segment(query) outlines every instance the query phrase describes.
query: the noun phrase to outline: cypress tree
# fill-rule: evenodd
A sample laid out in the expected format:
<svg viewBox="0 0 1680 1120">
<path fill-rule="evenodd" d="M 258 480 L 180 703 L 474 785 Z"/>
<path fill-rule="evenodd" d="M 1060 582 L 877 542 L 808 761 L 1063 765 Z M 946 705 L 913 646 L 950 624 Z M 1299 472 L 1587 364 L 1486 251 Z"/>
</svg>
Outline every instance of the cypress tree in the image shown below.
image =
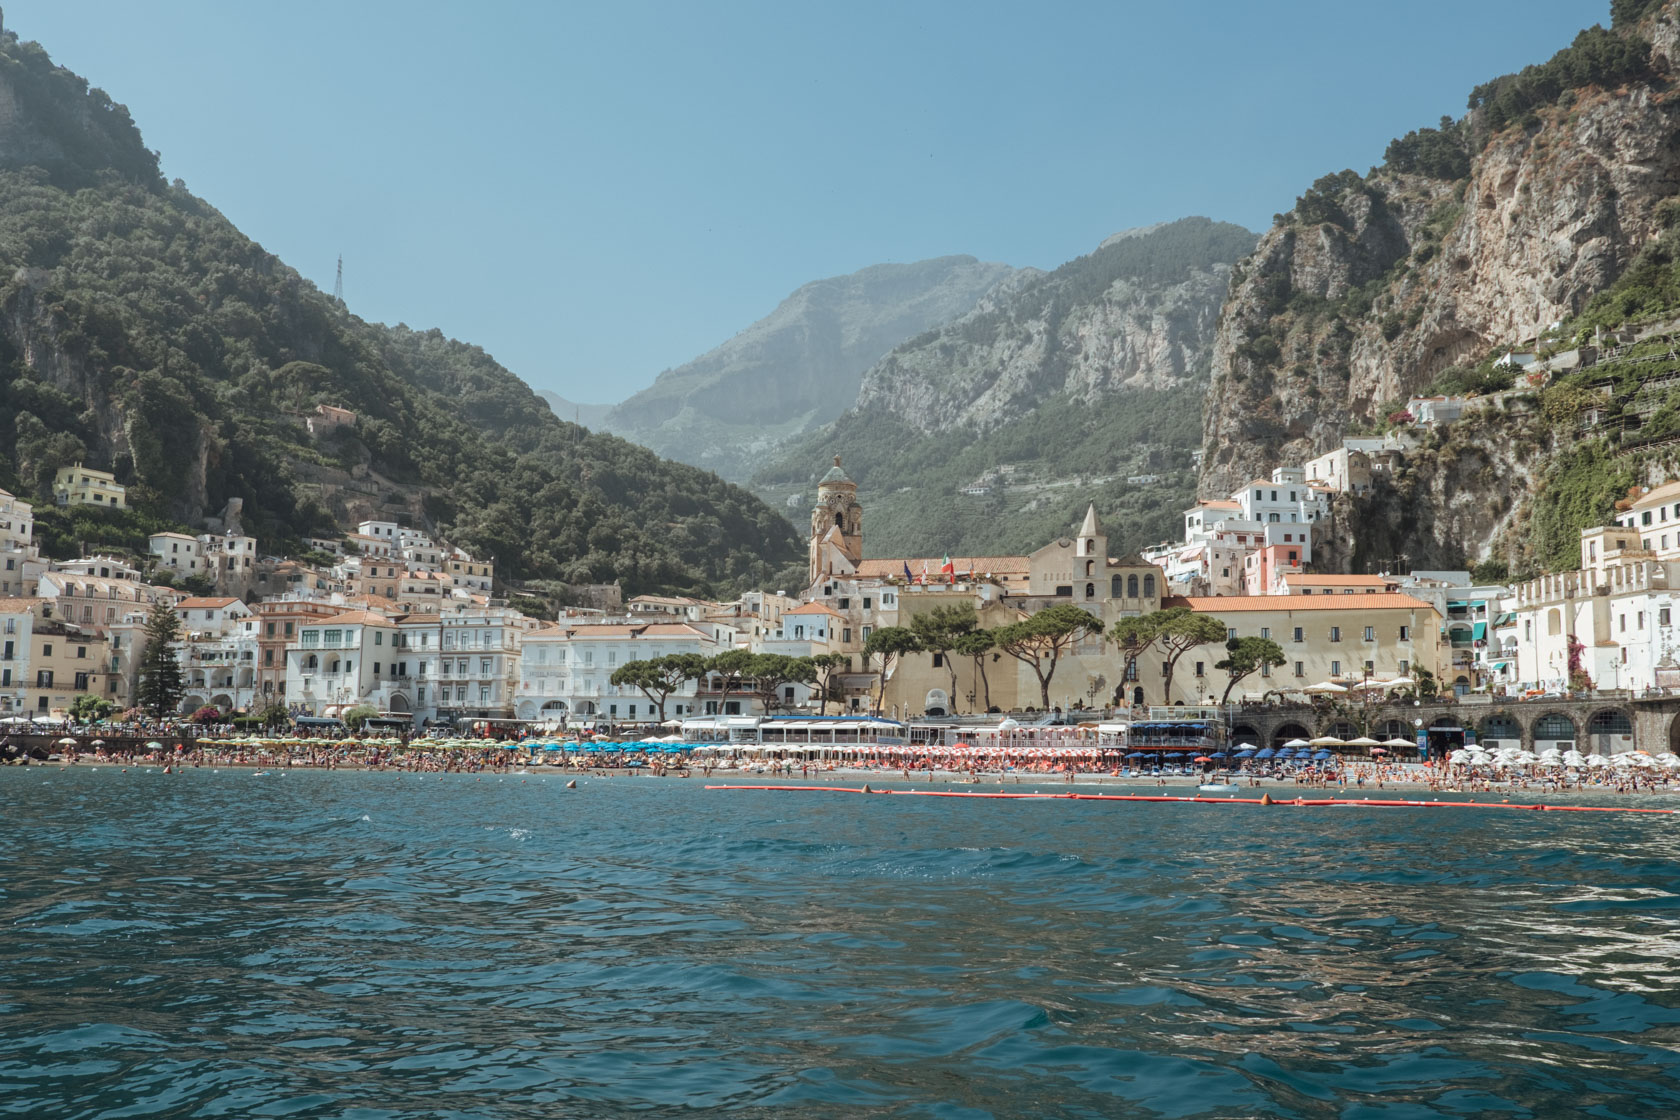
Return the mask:
<svg viewBox="0 0 1680 1120">
<path fill-rule="evenodd" d="M 181 639 L 179 619 L 172 607 L 161 602 L 153 606 L 148 616 L 145 628 L 146 644 L 140 663 L 140 679 L 137 692 L 138 704 L 157 719 L 175 711 L 185 690 L 182 670 L 177 657 L 176 648 Z"/>
</svg>

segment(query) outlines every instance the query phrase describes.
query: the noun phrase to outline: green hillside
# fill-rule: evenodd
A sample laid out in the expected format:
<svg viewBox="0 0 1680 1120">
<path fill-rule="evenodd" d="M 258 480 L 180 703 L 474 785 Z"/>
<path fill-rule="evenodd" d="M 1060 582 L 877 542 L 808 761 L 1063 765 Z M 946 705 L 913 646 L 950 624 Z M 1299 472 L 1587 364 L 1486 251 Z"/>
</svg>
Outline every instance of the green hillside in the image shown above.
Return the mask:
<svg viewBox="0 0 1680 1120">
<path fill-rule="evenodd" d="M 233 497 L 243 498 L 246 524 L 266 549 L 282 549 L 358 510 L 406 511 L 515 578 L 580 582 L 622 579 L 629 590 L 719 590 L 763 579 L 797 557 L 788 523 L 745 492 L 704 471 L 660 459 L 648 450 L 562 422 L 526 385 L 482 350 L 430 332 L 367 323 L 348 313 L 177 183 L 165 184 L 125 109 L 51 62 L 41 47 L 8 37 L 0 45 L 0 94 L 19 109 L 0 126 L 0 484 L 40 499 L 56 467 L 78 460 L 109 469 L 131 487 L 140 520 L 194 524 Z M 300 421 L 320 403 L 354 410 L 355 427 L 315 439 Z"/>
</svg>

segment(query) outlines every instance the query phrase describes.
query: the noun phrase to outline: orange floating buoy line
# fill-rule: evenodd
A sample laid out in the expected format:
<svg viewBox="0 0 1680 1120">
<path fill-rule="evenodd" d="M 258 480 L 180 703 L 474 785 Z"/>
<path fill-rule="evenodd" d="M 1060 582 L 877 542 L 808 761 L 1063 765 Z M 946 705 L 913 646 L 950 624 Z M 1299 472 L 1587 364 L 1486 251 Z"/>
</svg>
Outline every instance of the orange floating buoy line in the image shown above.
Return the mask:
<svg viewBox="0 0 1680 1120">
<path fill-rule="evenodd" d="M 1536 803 L 1418 800 L 1414 799 L 1274 798 L 1267 792 L 1256 798 L 1121 794 L 1012 792 L 973 792 L 907 789 L 888 789 L 796 785 L 707 785 L 706 790 L 731 791 L 759 791 L 886 795 L 967 799 L 1060 800 L 1124 802 L 1157 802 L 1211 805 L 1242 805 L 1316 807 L 1335 806 L 1377 808 L 1463 808 L 1613 813 L 1676 814 L 1677 809 L 1612 806 L 1557 805 Z"/>
</svg>

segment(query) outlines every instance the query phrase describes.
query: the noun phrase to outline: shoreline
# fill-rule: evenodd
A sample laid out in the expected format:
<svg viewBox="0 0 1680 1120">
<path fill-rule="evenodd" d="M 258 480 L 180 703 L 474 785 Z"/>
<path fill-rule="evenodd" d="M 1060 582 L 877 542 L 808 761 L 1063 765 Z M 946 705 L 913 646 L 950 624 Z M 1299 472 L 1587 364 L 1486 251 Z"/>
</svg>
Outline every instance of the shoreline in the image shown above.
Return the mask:
<svg viewBox="0 0 1680 1120">
<path fill-rule="evenodd" d="M 570 767 L 545 764 L 450 768 L 314 764 L 222 759 L 180 763 L 147 759 L 82 759 L 76 762 L 36 761 L 21 769 L 149 771 L 182 774 L 192 771 L 360 773 L 402 776 L 533 777 L 569 779 L 669 779 L 729 785 L 808 785 L 838 783 L 858 785 L 1035 792 L 1045 794 L 1114 789 L 1141 790 L 1174 796 L 1195 795 L 1204 779 L 1195 775 L 1116 775 L 1106 772 L 1075 772 L 1071 781 L 1064 773 L 1040 772 L 970 774 L 959 771 L 910 771 L 861 768 L 841 768 L 794 772 L 689 767 L 659 771 L 644 767 Z M 1480 778 L 1431 782 L 1420 776 L 1384 774 L 1380 780 L 1371 775 L 1364 781 L 1298 782 L 1288 778 L 1232 778 L 1237 790 L 1209 792 L 1204 800 L 1271 795 L 1274 799 L 1325 798 L 1380 800 L 1384 794 L 1546 797 L 1573 796 L 1680 796 L 1680 784 L 1640 782 L 1637 787 L 1627 784 L 1561 783 L 1524 775 L 1502 781 Z"/>
</svg>

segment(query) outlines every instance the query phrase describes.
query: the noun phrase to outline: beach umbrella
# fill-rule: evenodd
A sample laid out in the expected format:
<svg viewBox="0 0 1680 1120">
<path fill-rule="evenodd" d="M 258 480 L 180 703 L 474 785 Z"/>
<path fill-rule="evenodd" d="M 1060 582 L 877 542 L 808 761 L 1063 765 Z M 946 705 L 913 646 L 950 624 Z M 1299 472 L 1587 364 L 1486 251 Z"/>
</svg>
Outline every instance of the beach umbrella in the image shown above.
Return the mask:
<svg viewBox="0 0 1680 1120">
<path fill-rule="evenodd" d="M 1312 745 L 1309 741 L 1303 739 L 1296 738 L 1285 743 L 1284 746 L 1290 748 L 1298 748 Z"/>
<path fill-rule="evenodd" d="M 1332 759 L 1334 756 L 1327 750 L 1321 750 L 1312 756 L 1314 761 L 1324 761 Z"/>
<path fill-rule="evenodd" d="M 1369 751 L 1373 755 L 1384 755 L 1389 753 L 1385 748 L 1379 747 L 1374 747 Z"/>
<path fill-rule="evenodd" d="M 1355 747 L 1378 747 L 1382 745 L 1379 741 L 1365 736 L 1361 736 L 1347 741 L 1345 745 Z"/>
<path fill-rule="evenodd" d="M 71 746 L 78 745 L 78 740 L 72 737 L 66 736 L 56 741 L 55 745 L 62 746 Z"/>
<path fill-rule="evenodd" d="M 1274 748 L 1266 747 L 1256 753 L 1254 757 L 1258 760 L 1266 760 L 1275 758 L 1278 752 Z"/>
<path fill-rule="evenodd" d="M 1385 741 L 1381 744 L 1386 747 L 1404 749 L 1414 745 L 1412 741 L 1404 738 L 1396 737 Z"/>
<path fill-rule="evenodd" d="M 160 741 L 153 740 L 146 743 L 146 747 L 149 749 L 162 749 L 162 745 Z"/>
<path fill-rule="evenodd" d="M 1315 747 L 1338 747 L 1347 745 L 1344 741 L 1334 736 L 1317 736 L 1306 744 Z"/>
<path fill-rule="evenodd" d="M 1338 694 L 1348 692 L 1347 688 L 1330 681 L 1323 681 L 1308 686 L 1301 691 L 1310 694 Z"/>
<path fill-rule="evenodd" d="M 1384 682 L 1384 688 L 1400 688 L 1413 686 L 1415 683 L 1410 677 L 1401 676 Z"/>
</svg>

